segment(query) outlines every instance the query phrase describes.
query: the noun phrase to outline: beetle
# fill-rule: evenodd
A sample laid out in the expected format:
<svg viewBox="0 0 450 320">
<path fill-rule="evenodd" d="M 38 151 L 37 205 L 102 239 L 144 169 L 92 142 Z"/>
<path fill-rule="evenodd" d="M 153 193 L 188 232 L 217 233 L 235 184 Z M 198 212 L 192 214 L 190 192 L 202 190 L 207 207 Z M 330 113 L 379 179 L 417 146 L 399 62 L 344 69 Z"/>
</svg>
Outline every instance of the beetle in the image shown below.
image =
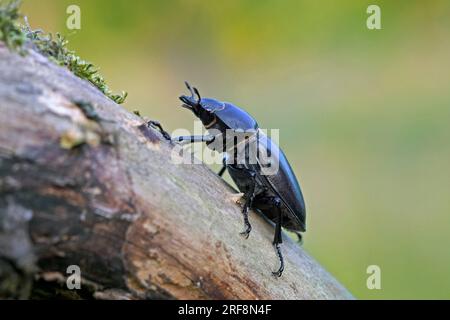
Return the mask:
<svg viewBox="0 0 450 320">
<path fill-rule="evenodd" d="M 217 173 L 221 176 L 227 171 L 243 196 L 243 206 L 242 211 L 245 228 L 241 234 L 247 239 L 252 228 L 248 218 L 249 209 L 256 209 L 276 225 L 273 243 L 280 263 L 278 270 L 272 273 L 279 278 L 282 274 L 284 269 L 284 261 L 280 246 L 282 242 L 282 227 L 297 234 L 301 242 L 301 232 L 306 232 L 306 212 L 304 199 L 297 179 L 283 151 L 260 129 L 256 120 L 244 110 L 230 103 L 208 98 L 202 98 L 198 90 L 192 87 L 186 82 L 186 86 L 190 92 L 190 96 L 183 95 L 178 98 L 183 102 L 182 107 L 189 109 L 201 120 L 209 134 L 200 136 L 182 136 L 171 139 L 180 143 L 205 142 L 211 148 L 224 153 L 223 168 Z M 275 173 L 265 174 L 266 163 L 262 163 L 262 154 L 270 154 L 270 161 L 277 160 L 278 169 Z M 225 143 L 230 132 L 244 132 L 244 137 L 239 140 L 235 139 L 231 147 Z M 251 145 L 256 147 L 256 156 L 251 157 L 248 151 Z M 244 160 L 238 156 L 245 152 Z M 217 142 L 223 143 L 221 148 Z M 163 131 L 158 123 L 159 130 Z"/>
</svg>

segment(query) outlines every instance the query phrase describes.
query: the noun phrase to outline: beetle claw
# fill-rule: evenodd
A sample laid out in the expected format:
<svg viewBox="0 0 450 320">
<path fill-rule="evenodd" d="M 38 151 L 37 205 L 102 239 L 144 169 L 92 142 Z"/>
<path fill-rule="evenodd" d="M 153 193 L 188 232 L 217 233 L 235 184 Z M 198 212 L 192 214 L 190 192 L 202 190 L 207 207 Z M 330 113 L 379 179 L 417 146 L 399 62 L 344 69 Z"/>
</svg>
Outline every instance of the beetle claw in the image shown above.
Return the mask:
<svg viewBox="0 0 450 320">
<path fill-rule="evenodd" d="M 246 230 L 245 230 L 242 232 L 240 232 L 240 236 L 241 235 L 246 239 L 248 239 L 251 231 L 252 229 L 251 225 L 249 224 L 246 225 Z"/>
<path fill-rule="evenodd" d="M 241 235 L 246 239 L 250 238 L 249 237 L 249 232 L 245 231 L 241 232 L 240 231 L 240 235 Z"/>
<path fill-rule="evenodd" d="M 281 277 L 282 273 L 282 271 L 281 271 L 277 270 L 279 271 L 273 272 L 272 273 L 273 276 L 279 278 L 277 277 Z"/>
<path fill-rule="evenodd" d="M 149 120 L 147 123 L 147 126 L 150 126 L 157 129 L 162 135 L 166 140 L 171 141 L 172 141 L 171 137 L 169 133 L 163 129 L 162 125 L 157 121 L 153 120 Z"/>
</svg>

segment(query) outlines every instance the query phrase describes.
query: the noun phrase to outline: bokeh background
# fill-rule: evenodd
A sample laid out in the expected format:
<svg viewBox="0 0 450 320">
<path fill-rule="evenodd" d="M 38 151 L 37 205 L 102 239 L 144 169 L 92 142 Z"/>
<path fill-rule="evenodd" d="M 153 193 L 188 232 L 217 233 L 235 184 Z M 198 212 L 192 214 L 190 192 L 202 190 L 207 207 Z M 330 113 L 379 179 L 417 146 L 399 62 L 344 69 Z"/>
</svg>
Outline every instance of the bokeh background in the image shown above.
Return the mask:
<svg viewBox="0 0 450 320">
<path fill-rule="evenodd" d="M 308 227 L 304 247 L 357 297 L 367 299 L 450 298 L 450 17 L 450 1 L 308 0 L 237 0 L 217 1 L 195 0 L 162 1 L 136 0 L 24 0 L 23 9 L 33 27 L 67 35 L 72 48 L 83 58 L 96 63 L 114 91 L 126 90 L 130 95 L 124 107 L 161 121 L 167 129 L 193 128 L 193 115 L 179 108 L 178 95 L 186 92 L 182 81 L 187 80 L 199 87 L 202 94 L 233 102 L 245 108 L 257 118 L 261 128 L 280 128 L 280 142 L 301 182 L 308 207 Z M 82 29 L 75 32 L 66 29 L 66 9 L 71 3 L 81 6 Z M 382 30 L 368 30 L 366 9 L 369 4 L 378 4 L 382 11 Z M 382 290 L 368 290 L 366 268 L 373 264 L 379 265 L 382 273 Z"/>
</svg>

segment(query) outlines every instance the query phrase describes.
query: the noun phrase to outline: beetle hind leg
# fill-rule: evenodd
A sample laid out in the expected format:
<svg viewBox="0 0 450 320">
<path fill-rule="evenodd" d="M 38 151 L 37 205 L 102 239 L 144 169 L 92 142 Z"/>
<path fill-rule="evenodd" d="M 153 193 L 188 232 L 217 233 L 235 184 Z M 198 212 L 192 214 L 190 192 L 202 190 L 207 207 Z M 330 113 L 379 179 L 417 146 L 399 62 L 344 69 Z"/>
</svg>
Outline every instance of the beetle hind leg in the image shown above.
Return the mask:
<svg viewBox="0 0 450 320">
<path fill-rule="evenodd" d="M 274 245 L 275 247 L 276 252 L 280 262 L 280 266 L 278 270 L 271 273 L 276 277 L 281 277 L 284 270 L 284 260 L 283 256 L 281 252 L 280 244 L 278 243 Z"/>
<path fill-rule="evenodd" d="M 301 233 L 299 232 L 295 232 L 295 233 L 297 237 L 297 244 L 301 246 L 302 244 L 303 246 L 303 237 Z"/>
<path fill-rule="evenodd" d="M 275 197 L 274 202 L 275 206 L 277 207 L 278 215 L 275 228 L 275 232 L 273 244 L 275 248 L 280 264 L 280 266 L 278 270 L 274 272 L 272 272 L 273 275 L 280 278 L 284 270 L 284 259 L 281 250 L 280 245 L 282 242 L 282 231 L 281 227 L 282 223 L 282 212 L 280 207 L 281 205 L 281 200 Z"/>
</svg>

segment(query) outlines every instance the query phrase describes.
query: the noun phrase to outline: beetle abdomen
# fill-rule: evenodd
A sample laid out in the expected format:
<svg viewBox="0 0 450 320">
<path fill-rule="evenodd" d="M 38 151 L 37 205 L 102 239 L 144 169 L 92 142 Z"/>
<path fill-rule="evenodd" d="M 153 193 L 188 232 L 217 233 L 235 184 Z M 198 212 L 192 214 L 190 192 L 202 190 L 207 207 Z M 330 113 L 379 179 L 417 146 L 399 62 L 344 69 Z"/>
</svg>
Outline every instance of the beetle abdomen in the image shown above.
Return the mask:
<svg viewBox="0 0 450 320">
<path fill-rule="evenodd" d="M 284 206 L 286 207 L 288 215 L 292 221 L 284 221 L 283 225 L 288 229 L 305 232 L 306 228 L 306 210 L 302 192 L 296 177 L 284 153 L 271 139 L 261 132 L 259 133 L 259 148 L 270 148 L 271 152 L 270 156 L 272 164 L 275 165 L 277 170 L 264 174 L 264 171 L 268 171 L 263 169 L 261 177 L 263 180 L 265 185 L 271 189 L 271 191 L 281 199 Z M 265 164 L 259 164 L 263 166 Z"/>
</svg>

